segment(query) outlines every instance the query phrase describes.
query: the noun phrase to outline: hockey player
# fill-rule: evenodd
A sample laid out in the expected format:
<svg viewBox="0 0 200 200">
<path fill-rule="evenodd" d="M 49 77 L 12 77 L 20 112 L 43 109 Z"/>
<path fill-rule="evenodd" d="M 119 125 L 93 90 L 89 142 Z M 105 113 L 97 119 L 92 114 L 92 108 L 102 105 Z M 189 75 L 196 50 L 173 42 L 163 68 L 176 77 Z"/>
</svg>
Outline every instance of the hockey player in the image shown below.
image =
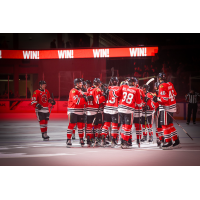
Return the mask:
<svg viewBox="0 0 200 200">
<path fill-rule="evenodd" d="M 147 133 L 148 132 L 149 134 L 149 138 L 148 142 L 151 143 L 153 143 L 153 123 L 154 105 L 152 100 L 153 98 L 153 93 L 151 93 L 149 92 L 150 86 L 145 84 L 143 86 L 143 91 L 145 95 L 144 100 L 144 104 L 142 112 L 142 120 L 143 138 L 142 137 L 141 142 L 143 142 L 147 141 Z M 147 131 L 146 133 L 146 128 L 147 130 Z"/>
<path fill-rule="evenodd" d="M 159 108 L 159 104 L 158 102 L 154 102 L 153 100 L 153 103 L 155 111 L 155 118 L 156 132 L 157 142 L 157 146 L 161 148 L 161 144 L 164 140 L 162 126 L 160 124 Z M 159 83 L 157 82 L 155 82 L 154 89 L 155 89 L 155 93 L 152 95 L 157 96 L 158 96 Z"/>
<path fill-rule="evenodd" d="M 134 118 L 133 122 L 135 126 L 136 134 L 136 142 L 138 145 L 138 147 L 140 147 L 140 143 L 142 132 L 142 107 L 138 107 L 138 105 L 135 106 Z M 145 95 L 142 89 L 139 88 L 139 85 L 137 80 L 135 83 L 135 87 L 138 88 L 142 102 L 143 104 L 143 99 Z"/>
<path fill-rule="evenodd" d="M 104 93 L 102 96 L 102 92 L 100 88 L 101 84 L 101 82 L 99 78 L 95 78 L 93 82 L 93 86 L 89 88 L 88 89 L 87 93 L 88 99 L 86 111 L 87 119 L 87 123 L 86 132 L 87 144 L 89 148 L 92 144 L 91 140 L 93 137 L 93 127 L 94 129 L 95 137 L 98 137 L 99 131 L 102 125 L 102 115 L 100 112 L 100 107 L 102 103 L 106 101 L 107 96 L 108 95 Z"/>
<path fill-rule="evenodd" d="M 128 85 L 128 79 L 131 77 L 126 77 L 125 80 L 120 83 L 120 87 L 122 85 Z"/>
<path fill-rule="evenodd" d="M 87 85 L 86 81 L 83 81 L 82 91 L 85 92 L 87 92 Z"/>
<path fill-rule="evenodd" d="M 66 144 L 67 142 L 67 147 L 71 147 L 72 143 L 71 142 L 71 138 L 73 131 L 73 130 L 77 123 L 79 137 L 80 139 L 80 143 L 83 148 L 84 144 L 83 136 L 84 122 L 84 106 L 87 102 L 87 96 L 83 94 L 82 90 L 81 92 L 82 85 L 82 81 L 80 78 L 76 78 L 74 81 L 74 85 L 75 87 L 70 90 L 68 104 L 68 112 L 69 123 L 67 131 L 67 139 Z"/>
<path fill-rule="evenodd" d="M 132 142 L 131 131 L 133 120 L 135 108 L 135 105 L 138 105 L 140 108 L 142 105 L 142 101 L 140 97 L 140 93 L 138 89 L 134 87 L 137 81 L 136 78 L 132 77 L 128 79 L 128 85 L 122 85 L 118 91 L 113 91 L 113 94 L 116 98 L 121 97 L 118 108 L 119 116 L 120 114 L 120 119 L 122 126 L 122 131 L 121 135 L 122 139 L 122 148 L 128 148 L 132 147 Z"/>
<path fill-rule="evenodd" d="M 87 83 L 87 89 L 92 86 L 92 82 L 89 80 L 84 81 Z"/>
<path fill-rule="evenodd" d="M 43 80 L 39 82 L 39 87 L 41 88 L 37 90 L 33 93 L 31 105 L 35 108 L 35 113 L 36 111 L 37 118 L 40 124 L 41 134 L 42 132 L 42 138 L 45 140 L 49 140 L 50 137 L 47 134 L 47 126 L 49 118 L 49 110 L 48 106 L 50 102 L 53 106 L 54 105 L 56 104 L 54 100 L 50 97 L 50 93 L 49 92 L 46 88 L 47 85 L 45 81 Z"/>
<path fill-rule="evenodd" d="M 80 79 L 82 83 L 82 88 L 79 89 L 80 91 L 87 92 L 86 83 L 83 78 L 80 78 Z M 77 128 L 77 124 L 76 124 L 73 130 L 72 136 L 72 140 L 73 140 L 77 139 L 75 137 L 75 133 Z M 84 117 L 84 124 L 85 122 L 85 115 Z M 85 109 L 84 108 L 84 110 L 85 110 Z"/>
<path fill-rule="evenodd" d="M 103 116 L 104 120 L 104 124 L 102 128 L 102 134 L 101 132 L 102 138 L 106 138 L 108 134 L 108 130 L 112 122 L 111 140 L 111 146 L 112 148 L 116 146 L 117 145 L 118 133 L 118 98 L 117 98 L 113 95 L 113 91 L 115 91 L 115 92 L 119 90 L 119 86 L 118 85 L 119 81 L 117 77 L 112 77 L 110 80 L 110 84 L 112 85 L 108 87 L 109 91 L 108 98 L 104 106 L 104 111 Z M 102 145 L 105 145 L 104 141 L 102 139 Z"/>
<path fill-rule="evenodd" d="M 177 94 L 172 83 L 166 81 L 166 75 L 162 72 L 158 74 L 158 82 L 160 83 L 159 88 L 158 95 L 157 99 L 155 96 L 153 100 L 158 101 L 159 105 L 160 119 L 160 123 L 161 123 L 164 135 L 164 144 L 162 147 L 162 149 L 169 149 L 176 148 L 180 148 L 180 143 L 179 139 L 177 135 L 177 132 L 173 124 L 173 120 L 171 116 L 173 116 L 173 113 L 176 112 L 176 102 L 175 97 Z M 172 141 L 173 139 L 174 143 Z"/>
</svg>

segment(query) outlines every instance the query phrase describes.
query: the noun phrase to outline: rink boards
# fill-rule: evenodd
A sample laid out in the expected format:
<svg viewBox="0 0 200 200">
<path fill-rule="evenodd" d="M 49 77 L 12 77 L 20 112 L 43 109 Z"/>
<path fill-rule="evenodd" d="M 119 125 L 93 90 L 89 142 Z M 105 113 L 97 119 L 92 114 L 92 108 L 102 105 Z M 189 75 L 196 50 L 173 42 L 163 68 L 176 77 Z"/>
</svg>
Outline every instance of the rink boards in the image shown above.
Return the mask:
<svg viewBox="0 0 200 200">
<path fill-rule="evenodd" d="M 31 105 L 31 101 L 27 101 L 11 100 L 9 101 L 0 101 L 0 113 L 34 113 L 35 111 L 35 109 Z M 182 103 L 177 103 L 177 112 L 173 114 L 176 119 L 186 119 L 188 110 L 188 103 L 184 103 L 186 102 Z M 53 106 L 52 111 L 54 113 L 67 113 L 67 111 L 68 101 L 56 101 L 56 105 Z M 197 117 L 197 121 L 198 119 L 200 122 L 200 107 L 198 103 Z M 51 108 L 50 106 L 49 108 Z"/>
</svg>

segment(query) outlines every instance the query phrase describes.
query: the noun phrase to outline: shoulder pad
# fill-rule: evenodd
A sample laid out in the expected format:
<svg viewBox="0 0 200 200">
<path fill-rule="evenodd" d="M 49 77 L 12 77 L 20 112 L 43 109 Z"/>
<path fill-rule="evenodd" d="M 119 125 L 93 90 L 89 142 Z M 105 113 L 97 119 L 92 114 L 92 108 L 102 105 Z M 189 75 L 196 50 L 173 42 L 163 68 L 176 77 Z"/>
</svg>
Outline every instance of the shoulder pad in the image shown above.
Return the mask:
<svg viewBox="0 0 200 200">
<path fill-rule="evenodd" d="M 161 84 L 160 83 L 159 88 L 163 88 L 164 86 L 165 85 Z"/>
<path fill-rule="evenodd" d="M 72 93 L 75 93 L 77 89 L 73 88 L 72 91 Z"/>
</svg>

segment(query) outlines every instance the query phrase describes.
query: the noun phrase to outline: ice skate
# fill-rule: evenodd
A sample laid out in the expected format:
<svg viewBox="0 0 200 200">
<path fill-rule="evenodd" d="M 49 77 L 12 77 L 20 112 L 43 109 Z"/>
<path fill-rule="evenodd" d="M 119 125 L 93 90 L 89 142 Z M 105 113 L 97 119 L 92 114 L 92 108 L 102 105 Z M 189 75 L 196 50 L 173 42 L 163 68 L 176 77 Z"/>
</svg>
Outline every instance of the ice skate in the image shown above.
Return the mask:
<svg viewBox="0 0 200 200">
<path fill-rule="evenodd" d="M 72 134 L 72 140 L 75 140 L 75 134 Z"/>
<path fill-rule="evenodd" d="M 121 148 L 124 143 L 124 141 L 121 137 Z"/>
<path fill-rule="evenodd" d="M 111 137 L 111 148 L 116 148 L 117 146 L 117 142 L 115 138 Z"/>
<path fill-rule="evenodd" d="M 90 147 L 92 144 L 90 138 L 91 137 L 87 137 L 87 147 Z"/>
<path fill-rule="evenodd" d="M 48 133 L 42 133 L 42 137 L 44 141 L 49 141 L 49 137 L 50 138 L 47 134 Z"/>
<path fill-rule="evenodd" d="M 106 139 L 105 138 L 105 142 L 106 146 L 109 146 L 110 145 L 110 141 Z"/>
<path fill-rule="evenodd" d="M 136 143 L 138 146 L 139 149 L 140 147 L 140 139 L 137 139 Z"/>
<path fill-rule="evenodd" d="M 80 141 L 81 147 L 84 147 L 84 143 L 85 145 L 83 138 L 80 138 Z"/>
<path fill-rule="evenodd" d="M 98 146 L 100 146 L 100 141 L 98 137 L 95 137 L 95 141 L 94 142 L 93 147 Z"/>
<path fill-rule="evenodd" d="M 176 149 L 181 148 L 180 141 L 178 137 L 177 140 L 176 139 L 173 145 L 173 148 Z"/>
<path fill-rule="evenodd" d="M 147 142 L 147 135 L 144 135 L 142 139 L 141 138 L 140 142 L 143 143 Z"/>
<path fill-rule="evenodd" d="M 153 136 L 149 136 L 148 144 L 149 143 L 153 143 Z"/>
<path fill-rule="evenodd" d="M 129 149 L 130 147 L 130 146 L 127 141 L 124 140 L 122 145 L 121 148 L 124 149 Z"/>
<path fill-rule="evenodd" d="M 105 147 L 106 145 L 105 136 L 102 136 L 101 145 L 101 147 Z"/>
<path fill-rule="evenodd" d="M 66 143 L 68 148 L 70 148 L 72 146 L 71 139 L 67 139 Z"/>
<path fill-rule="evenodd" d="M 173 145 L 171 140 L 170 142 L 165 142 L 163 146 L 162 147 L 163 150 L 168 150 L 173 149 Z"/>
<path fill-rule="evenodd" d="M 157 140 L 157 145 L 160 149 L 161 147 L 161 142 L 158 138 Z"/>
</svg>

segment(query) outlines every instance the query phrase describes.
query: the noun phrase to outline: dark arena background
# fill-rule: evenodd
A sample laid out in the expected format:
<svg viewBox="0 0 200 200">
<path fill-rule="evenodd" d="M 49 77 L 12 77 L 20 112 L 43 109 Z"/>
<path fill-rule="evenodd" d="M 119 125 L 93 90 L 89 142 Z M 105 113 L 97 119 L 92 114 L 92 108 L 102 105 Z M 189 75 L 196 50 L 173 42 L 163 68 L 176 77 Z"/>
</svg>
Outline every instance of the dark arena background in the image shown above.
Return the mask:
<svg viewBox="0 0 200 200">
<path fill-rule="evenodd" d="M 184 97 L 192 89 L 199 94 L 200 76 L 200 70 L 199 66 L 200 60 L 199 54 L 200 46 L 199 34 L 192 34 L 176 33 L 171 34 L 155 33 L 150 34 L 124 33 L 119 34 L 115 33 L 47 33 L 0 33 L 0 151 L 0 166 L 7 166 L 123 166 L 199 166 L 200 138 L 199 134 L 200 120 L 200 108 L 197 109 L 196 124 L 192 124 L 192 117 L 190 125 L 186 124 L 188 109 L 188 103 Z M 150 83 L 150 91 L 154 92 L 154 84 L 157 80 L 158 72 L 164 72 L 169 82 L 173 83 L 176 91 L 177 112 L 173 115 L 178 124 L 174 121 L 181 143 L 182 148 L 165 151 L 156 146 L 155 123 L 153 127 L 154 144 L 141 144 L 140 149 L 134 141 L 131 149 L 127 149 L 104 147 L 81 147 L 79 143 L 78 131 L 74 132 L 76 140 L 72 140 L 72 148 L 66 148 L 66 136 L 68 124 L 67 108 L 68 104 L 69 92 L 74 86 L 73 82 L 75 78 L 82 78 L 93 82 L 94 78 L 99 78 L 104 83 L 108 84 L 113 72 L 122 83 L 127 77 L 136 77 L 140 86 L 144 85 L 151 77 L 156 79 Z M 35 90 L 39 88 L 39 80 L 46 80 L 47 88 L 54 96 L 56 104 L 52 109 L 48 126 L 49 141 L 43 141 L 41 135 L 34 108 L 31 105 L 31 98 Z M 133 127 L 133 141 L 137 138 Z M 193 140 L 188 137 L 184 130 L 189 133 Z"/>
</svg>

